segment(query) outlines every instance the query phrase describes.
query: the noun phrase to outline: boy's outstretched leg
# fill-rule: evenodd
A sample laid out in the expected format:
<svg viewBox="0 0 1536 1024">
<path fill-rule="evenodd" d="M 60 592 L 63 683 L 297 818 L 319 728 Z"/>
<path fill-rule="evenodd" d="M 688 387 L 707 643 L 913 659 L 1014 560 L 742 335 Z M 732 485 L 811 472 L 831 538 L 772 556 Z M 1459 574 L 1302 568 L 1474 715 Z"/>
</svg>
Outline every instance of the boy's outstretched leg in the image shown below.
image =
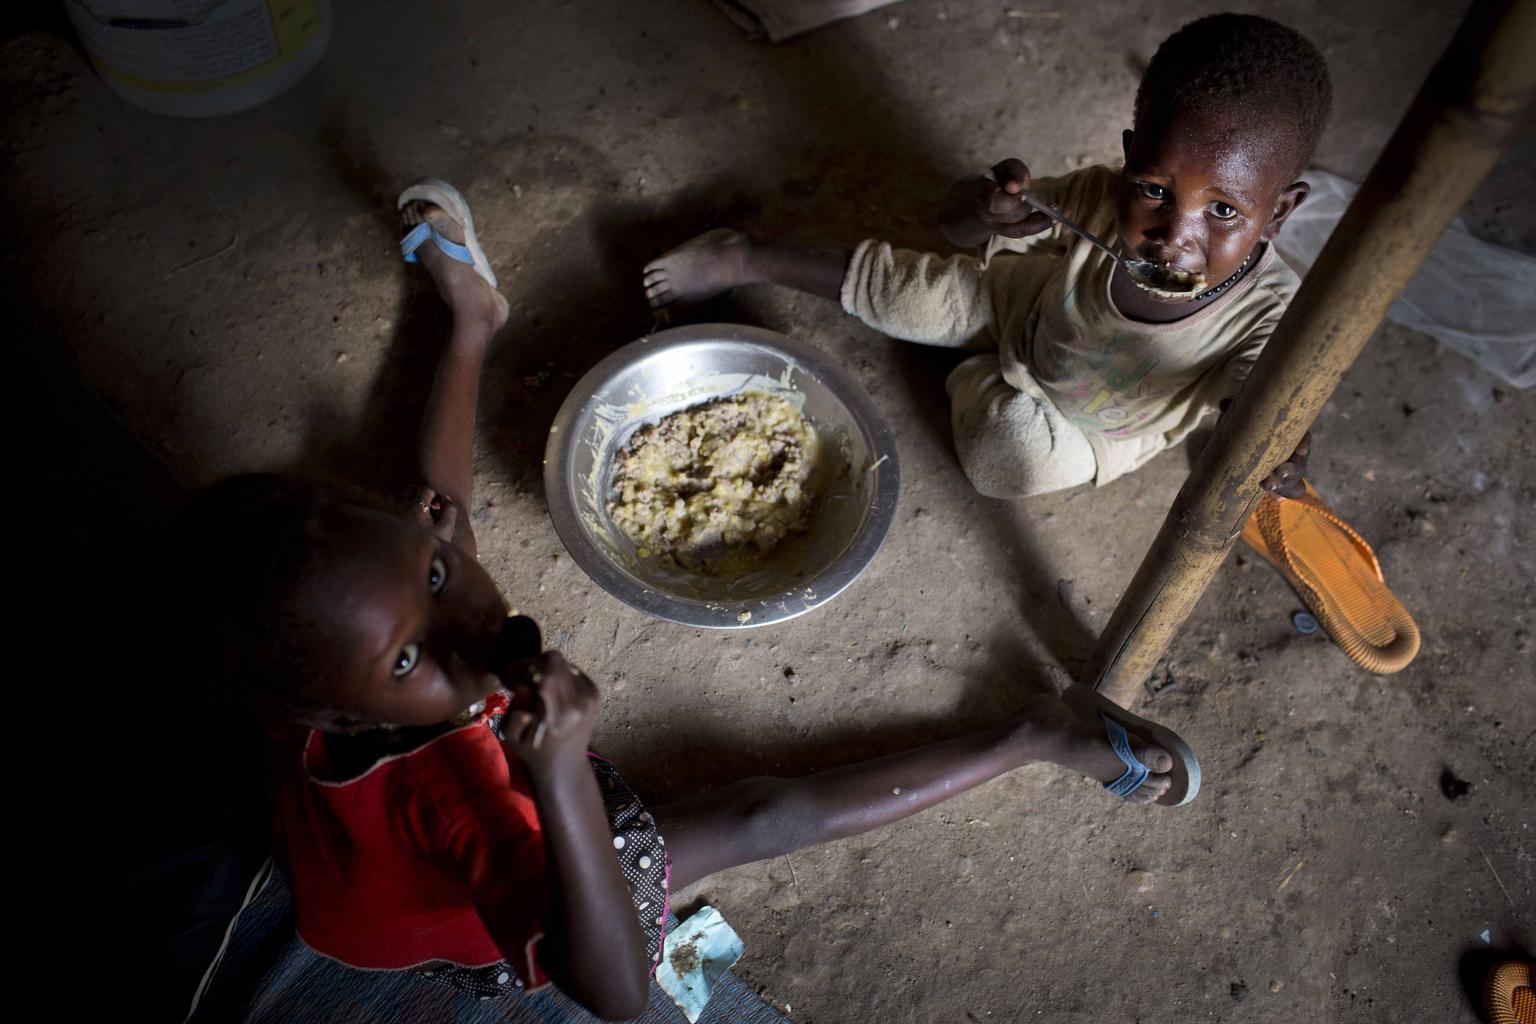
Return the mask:
<svg viewBox="0 0 1536 1024">
<path fill-rule="evenodd" d="M 837 301 L 852 251 L 846 248 L 801 243 L 755 242 L 740 232 L 718 228 L 698 236 L 652 261 L 644 269 L 645 292 L 651 307 L 659 309 L 675 302 L 692 303 L 704 301 L 741 284 L 773 283 Z"/>
<path fill-rule="evenodd" d="M 1110 784 L 1127 773 L 1127 764 L 1113 751 L 1106 729 L 1093 710 L 1097 701 L 1078 683 L 1063 696 L 1043 695 L 1031 699 L 1017 718 L 993 729 L 794 779 L 748 778 L 717 791 L 654 808 L 654 815 L 667 844 L 672 888 L 680 888 L 725 868 L 782 855 L 807 846 L 855 835 L 899 820 L 1026 764 L 1046 761 Z M 1131 729 L 1130 751 L 1151 773 L 1124 798 L 1133 803 L 1152 803 L 1171 791 L 1174 757 Z"/>
</svg>

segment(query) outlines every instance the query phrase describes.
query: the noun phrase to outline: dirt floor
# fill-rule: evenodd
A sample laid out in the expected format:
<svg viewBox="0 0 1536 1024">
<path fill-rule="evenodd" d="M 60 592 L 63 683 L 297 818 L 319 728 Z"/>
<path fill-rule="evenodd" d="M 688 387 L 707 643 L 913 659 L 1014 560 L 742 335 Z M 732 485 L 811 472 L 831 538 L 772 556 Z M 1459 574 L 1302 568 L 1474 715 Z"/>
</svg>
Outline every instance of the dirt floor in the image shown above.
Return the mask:
<svg viewBox="0 0 1536 1024">
<path fill-rule="evenodd" d="M 546 516 L 539 465 L 549 419 L 587 366 L 652 325 L 638 285 L 644 260 L 709 225 L 849 244 L 871 234 L 936 247 L 935 209 L 951 179 L 1015 154 L 1043 174 L 1116 158 L 1140 70 L 1163 35 L 1215 4 L 912 1 L 776 46 L 750 41 L 703 0 L 627 3 L 452 4 L 338 4 L 335 39 L 321 68 L 277 102 L 219 121 L 179 121 L 135 111 L 103 87 L 65 30 L 45 20 L 5 39 L 0 56 L 4 270 L 10 305 L 55 343 L 102 399 L 186 483 L 282 464 L 331 467 L 384 487 L 402 482 L 444 317 L 429 288 L 395 256 L 394 195 L 413 177 L 439 175 L 465 190 L 514 312 L 484 389 L 475 512 L 484 560 L 510 596 L 607 689 L 596 743 L 653 800 L 743 773 L 797 773 L 997 720 L 1044 680 L 1053 659 L 1074 667 L 1088 651 L 1188 470 L 1184 449 L 1106 487 L 1006 504 L 971 493 L 951 454 L 942 379 L 953 357 L 885 341 L 824 302 L 751 287 L 695 316 L 758 323 L 812 342 L 853 368 L 897 433 L 904 486 L 895 528 L 866 575 L 826 608 L 779 627 L 707 634 L 653 620 L 609 598 L 567 557 Z M 1120 806 L 1080 778 L 1028 768 L 886 831 L 718 875 L 677 899 L 720 907 L 748 945 L 738 973 L 798 1021 L 1472 1021 L 1457 966 L 1476 949 L 1536 946 L 1536 710 L 1532 682 L 1536 401 L 1419 334 L 1382 328 L 1316 424 L 1312 479 L 1375 547 L 1426 639 L 1419 660 L 1395 678 L 1365 675 L 1326 640 L 1291 628 L 1297 598 L 1265 564 L 1237 549 L 1155 678 L 1178 685 L 1146 706 L 1196 746 L 1208 780 L 1197 803 L 1176 811 Z M 1329 56 L 1338 104 L 1317 164 L 1361 178 L 1458 20 L 1463 4 L 1273 2 L 1240 4 L 1300 28 Z M 1474 230 L 1497 243 L 1536 252 L 1536 131 L 1504 159 L 1465 212 Z M 1454 802 L 1441 789 L 1446 771 L 1472 785 Z"/>
</svg>

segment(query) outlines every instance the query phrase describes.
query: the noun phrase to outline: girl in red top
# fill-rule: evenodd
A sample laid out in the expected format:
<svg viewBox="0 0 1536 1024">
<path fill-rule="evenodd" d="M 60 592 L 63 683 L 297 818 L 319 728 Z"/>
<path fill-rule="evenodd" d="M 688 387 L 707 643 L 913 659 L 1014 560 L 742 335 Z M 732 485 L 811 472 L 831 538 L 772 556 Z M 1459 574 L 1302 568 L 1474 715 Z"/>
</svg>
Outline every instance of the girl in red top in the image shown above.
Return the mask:
<svg viewBox="0 0 1536 1024">
<path fill-rule="evenodd" d="M 408 188 L 400 202 L 408 231 L 401 250 L 426 268 L 454 318 L 432 385 L 420 443 L 420 499 L 405 518 L 338 490 L 266 476 L 239 477 L 204 491 L 187 522 L 189 548 L 200 559 L 198 601 L 227 680 L 287 723 L 270 747 L 273 823 L 278 859 L 292 887 L 299 934 L 317 951 L 359 968 L 410 970 L 485 996 L 551 981 L 605 1019 L 635 1016 L 647 1002 L 649 972 L 659 957 L 667 891 L 723 869 L 884 826 L 1024 764 L 1045 760 L 1097 779 L 1132 803 L 1185 803 L 1199 786 L 1194 755 L 1167 730 L 1129 715 L 1082 685 L 1031 700 L 1018 716 L 991 729 L 801 778 L 751 778 L 696 797 L 647 810 L 610 766 L 587 752 L 599 702 L 594 683 L 542 644 L 531 620 L 514 615 L 476 558 L 471 524 L 472 440 L 482 360 L 508 315 L 461 196 L 439 181 Z"/>
</svg>

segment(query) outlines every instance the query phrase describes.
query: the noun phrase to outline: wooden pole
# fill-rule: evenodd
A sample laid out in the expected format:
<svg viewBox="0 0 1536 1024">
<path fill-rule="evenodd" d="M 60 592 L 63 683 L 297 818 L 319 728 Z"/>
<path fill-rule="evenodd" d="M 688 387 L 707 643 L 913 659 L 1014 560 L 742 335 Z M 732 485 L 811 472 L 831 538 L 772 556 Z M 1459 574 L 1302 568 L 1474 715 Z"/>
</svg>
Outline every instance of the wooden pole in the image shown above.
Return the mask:
<svg viewBox="0 0 1536 1024">
<path fill-rule="evenodd" d="M 1083 676 L 1118 704 L 1130 704 L 1209 584 L 1250 514 L 1264 477 L 1290 454 L 1446 226 L 1494 164 L 1536 93 L 1536 0 L 1497 0 L 1475 3 L 1344 215 L 1174 502 L 1161 529 L 1104 630 Z"/>
</svg>

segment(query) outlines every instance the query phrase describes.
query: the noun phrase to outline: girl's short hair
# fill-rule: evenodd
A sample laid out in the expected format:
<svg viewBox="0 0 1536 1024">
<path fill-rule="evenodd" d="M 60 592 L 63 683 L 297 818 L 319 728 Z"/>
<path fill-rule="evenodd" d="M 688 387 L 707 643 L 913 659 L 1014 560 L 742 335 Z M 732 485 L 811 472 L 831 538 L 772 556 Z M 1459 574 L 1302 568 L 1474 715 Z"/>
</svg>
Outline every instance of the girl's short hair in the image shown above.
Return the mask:
<svg viewBox="0 0 1536 1024">
<path fill-rule="evenodd" d="M 195 496 L 180 520 L 176 540 L 180 553 L 184 613 L 203 663 L 218 682 L 210 688 L 227 702 L 254 711 L 277 702 L 301 706 L 311 703 L 323 682 L 309 653 L 322 649 L 321 627 L 289 599 L 309 565 L 317 542 L 335 522 L 336 514 L 348 507 L 381 508 L 377 501 L 332 484 L 268 472 L 232 477 L 205 488 Z"/>
</svg>

